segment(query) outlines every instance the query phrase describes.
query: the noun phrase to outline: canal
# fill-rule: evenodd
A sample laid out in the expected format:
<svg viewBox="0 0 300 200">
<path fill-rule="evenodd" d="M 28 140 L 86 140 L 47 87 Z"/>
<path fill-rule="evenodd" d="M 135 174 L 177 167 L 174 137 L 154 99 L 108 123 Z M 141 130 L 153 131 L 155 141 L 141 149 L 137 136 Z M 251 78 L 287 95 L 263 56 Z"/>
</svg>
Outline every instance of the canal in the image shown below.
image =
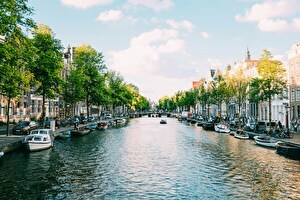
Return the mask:
<svg viewBox="0 0 300 200">
<path fill-rule="evenodd" d="M 159 124 L 160 118 L 139 118 L 130 120 L 126 127 L 115 129 L 110 129 L 104 132 L 94 132 L 83 137 L 75 138 L 54 142 L 54 147 L 45 151 L 30 153 L 21 150 L 6 155 L 0 159 L 0 193 L 1 199 L 137 199 L 300 199 L 300 161 L 292 160 L 276 154 L 275 150 L 257 146 L 253 140 L 239 140 L 231 136 L 208 131 L 181 123 L 174 119 L 168 119 L 168 124 Z"/>
</svg>

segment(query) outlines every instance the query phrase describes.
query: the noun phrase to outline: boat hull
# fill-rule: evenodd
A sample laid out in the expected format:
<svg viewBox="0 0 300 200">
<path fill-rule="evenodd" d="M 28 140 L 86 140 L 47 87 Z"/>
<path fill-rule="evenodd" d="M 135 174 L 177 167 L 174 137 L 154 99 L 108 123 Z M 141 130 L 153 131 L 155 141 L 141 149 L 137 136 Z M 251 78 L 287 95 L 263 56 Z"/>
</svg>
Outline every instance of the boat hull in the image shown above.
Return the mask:
<svg viewBox="0 0 300 200">
<path fill-rule="evenodd" d="M 276 144 L 277 140 L 273 139 L 274 138 L 264 137 L 258 136 L 254 136 L 254 139 L 256 143 L 257 144 L 265 147 L 276 148 Z"/>
<path fill-rule="evenodd" d="M 284 142 L 277 142 L 276 145 L 276 152 L 281 155 L 282 155 L 295 159 L 300 159 L 300 147 L 293 146 L 288 144 Z"/>
<path fill-rule="evenodd" d="M 249 139 L 249 135 L 245 133 L 241 132 L 235 132 L 234 135 L 234 137 L 238 139 L 245 140 Z"/>
<path fill-rule="evenodd" d="M 30 151 L 39 151 L 43 150 L 48 149 L 53 146 L 53 142 L 52 141 L 50 142 L 28 142 L 25 144 L 26 148 Z"/>
<path fill-rule="evenodd" d="M 72 130 L 71 133 L 72 136 L 83 136 L 88 134 L 92 131 L 91 130 L 85 129 L 83 130 Z"/>
</svg>

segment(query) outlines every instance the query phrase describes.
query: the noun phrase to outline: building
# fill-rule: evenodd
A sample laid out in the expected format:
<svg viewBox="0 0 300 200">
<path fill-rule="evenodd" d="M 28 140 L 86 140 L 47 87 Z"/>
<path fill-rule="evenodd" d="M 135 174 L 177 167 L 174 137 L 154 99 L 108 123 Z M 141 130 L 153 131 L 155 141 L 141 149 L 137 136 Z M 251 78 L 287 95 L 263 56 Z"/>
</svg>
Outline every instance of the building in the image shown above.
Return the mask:
<svg viewBox="0 0 300 200">
<path fill-rule="evenodd" d="M 300 118 L 300 43 L 292 45 L 291 49 L 287 52 L 288 56 L 288 72 L 289 82 L 288 80 L 289 88 L 289 95 L 290 115 L 291 119 L 296 119 Z"/>
</svg>

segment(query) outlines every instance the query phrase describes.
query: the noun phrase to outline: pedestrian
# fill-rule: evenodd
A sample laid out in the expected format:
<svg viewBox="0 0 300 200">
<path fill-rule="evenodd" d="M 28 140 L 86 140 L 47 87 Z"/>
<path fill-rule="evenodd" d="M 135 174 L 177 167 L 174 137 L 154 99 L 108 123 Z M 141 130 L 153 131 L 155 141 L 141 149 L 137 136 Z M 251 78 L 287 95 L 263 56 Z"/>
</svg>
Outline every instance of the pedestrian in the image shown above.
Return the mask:
<svg viewBox="0 0 300 200">
<path fill-rule="evenodd" d="M 55 128 L 59 129 L 59 119 L 60 118 L 56 117 L 55 122 Z"/>
</svg>

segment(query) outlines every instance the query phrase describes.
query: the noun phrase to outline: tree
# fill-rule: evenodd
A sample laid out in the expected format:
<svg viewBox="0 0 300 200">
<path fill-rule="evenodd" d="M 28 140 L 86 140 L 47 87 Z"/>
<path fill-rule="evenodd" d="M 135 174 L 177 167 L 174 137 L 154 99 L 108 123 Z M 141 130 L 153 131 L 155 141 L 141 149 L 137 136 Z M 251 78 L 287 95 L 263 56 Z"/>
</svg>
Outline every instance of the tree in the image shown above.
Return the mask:
<svg viewBox="0 0 300 200">
<path fill-rule="evenodd" d="M 108 75 L 108 85 L 111 96 L 111 100 L 113 108 L 113 112 L 115 112 L 115 110 L 116 106 L 120 106 L 122 103 L 126 102 L 126 99 L 124 95 L 125 84 L 124 79 L 120 74 L 114 71 L 110 71 Z"/>
<path fill-rule="evenodd" d="M 40 24 L 33 32 L 33 43 L 37 50 L 38 56 L 34 63 L 31 67 L 31 71 L 33 74 L 36 81 L 33 87 L 35 89 L 35 93 L 42 95 L 42 112 L 41 119 L 43 124 L 46 116 L 46 108 L 45 106 L 46 98 L 53 99 L 61 92 L 62 84 L 62 80 L 60 76 L 60 73 L 63 68 L 62 47 L 60 40 L 56 39 L 53 32 L 48 26 Z"/>
<path fill-rule="evenodd" d="M 66 81 L 63 86 L 63 98 L 67 105 L 70 105 L 73 110 L 73 116 L 75 113 L 75 105 L 79 102 L 84 100 L 85 98 L 85 94 L 84 96 L 85 90 L 83 82 L 83 74 L 82 69 L 73 68 L 70 72 L 70 74 L 66 76 Z"/>
<path fill-rule="evenodd" d="M 106 66 L 104 63 L 104 58 L 103 54 L 98 52 L 93 48 L 89 45 L 82 45 L 75 48 L 74 59 L 74 63 L 73 61 L 74 66 L 82 71 L 83 86 L 85 90 L 84 95 L 85 93 L 85 98 L 87 109 L 87 115 L 89 118 L 90 112 L 90 106 L 95 100 L 95 95 L 97 90 L 102 89 L 98 87 L 100 83 L 101 87 L 103 85 L 101 81 L 100 72 L 104 77 L 103 73 L 106 68 Z"/>
<path fill-rule="evenodd" d="M 1 71 L 0 76 L 0 94 L 7 98 L 7 107 L 6 111 L 7 121 L 6 133 L 9 134 L 9 116 L 11 100 L 22 94 L 25 90 L 29 89 L 29 84 L 32 76 L 28 70 L 28 68 L 35 56 L 30 39 L 21 31 L 24 29 L 31 29 L 35 27 L 35 23 L 30 17 L 32 14 L 32 9 L 27 6 L 27 0 L 15 0 L 17 1 L 2 0 L 0 3 L 0 68 Z"/>
<path fill-rule="evenodd" d="M 244 70 L 240 67 L 233 76 L 232 76 L 228 79 L 231 89 L 235 95 L 234 94 L 234 98 L 238 106 L 238 126 L 239 130 L 241 128 L 240 117 L 242 105 L 244 104 L 247 98 L 248 94 L 248 87 L 250 82 L 250 78 L 245 74 Z"/>
<path fill-rule="evenodd" d="M 212 99 L 214 99 L 218 107 L 218 114 L 220 118 L 222 114 L 222 102 L 224 101 L 225 91 L 225 81 L 223 76 L 221 75 L 223 74 L 219 74 L 217 77 L 217 79 L 211 82 L 212 92 Z"/>
<path fill-rule="evenodd" d="M 261 101 L 266 101 L 268 102 L 269 112 L 269 123 L 271 124 L 272 118 L 271 120 L 272 114 L 271 108 L 272 102 L 272 98 L 276 95 L 283 96 L 283 92 L 287 87 L 286 83 L 285 74 L 286 70 L 285 69 L 280 62 L 272 59 L 272 57 L 271 53 L 267 50 L 263 50 L 263 53 L 261 57 L 260 62 L 257 67 L 259 78 L 255 79 L 253 83 L 257 82 L 259 83 L 258 90 L 259 92 L 255 93 L 258 94 L 258 99 Z"/>
</svg>

